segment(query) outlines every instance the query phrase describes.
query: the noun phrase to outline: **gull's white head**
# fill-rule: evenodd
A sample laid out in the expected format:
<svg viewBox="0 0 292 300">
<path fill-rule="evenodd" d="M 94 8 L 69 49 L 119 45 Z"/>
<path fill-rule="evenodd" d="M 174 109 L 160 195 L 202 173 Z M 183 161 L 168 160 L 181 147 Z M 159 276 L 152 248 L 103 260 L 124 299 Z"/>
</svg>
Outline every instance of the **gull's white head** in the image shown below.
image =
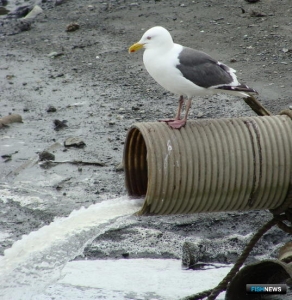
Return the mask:
<svg viewBox="0 0 292 300">
<path fill-rule="evenodd" d="M 169 32 L 164 28 L 160 26 L 155 26 L 146 31 L 143 35 L 139 42 L 136 43 L 132 45 L 129 49 L 129 53 L 132 53 L 137 51 L 143 48 L 147 49 L 156 48 L 168 48 L 172 46 L 173 45 L 173 41 L 171 36 Z"/>
</svg>

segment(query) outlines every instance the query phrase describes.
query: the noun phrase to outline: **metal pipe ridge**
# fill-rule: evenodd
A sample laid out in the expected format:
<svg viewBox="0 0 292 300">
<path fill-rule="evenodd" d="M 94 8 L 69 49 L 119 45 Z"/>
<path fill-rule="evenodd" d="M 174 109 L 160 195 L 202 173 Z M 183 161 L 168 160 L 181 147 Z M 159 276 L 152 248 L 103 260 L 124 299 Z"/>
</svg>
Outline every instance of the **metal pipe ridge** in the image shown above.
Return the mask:
<svg viewBox="0 0 292 300">
<path fill-rule="evenodd" d="M 125 179 L 127 191 L 130 196 L 146 197 L 139 214 L 181 214 L 203 212 L 266 209 L 275 209 L 283 203 L 287 194 L 292 173 L 292 121 L 286 114 L 277 116 L 195 120 L 188 121 L 187 125 L 179 130 L 173 130 L 164 122 L 145 122 L 133 124 L 129 130 L 126 138 L 124 150 Z"/>
</svg>

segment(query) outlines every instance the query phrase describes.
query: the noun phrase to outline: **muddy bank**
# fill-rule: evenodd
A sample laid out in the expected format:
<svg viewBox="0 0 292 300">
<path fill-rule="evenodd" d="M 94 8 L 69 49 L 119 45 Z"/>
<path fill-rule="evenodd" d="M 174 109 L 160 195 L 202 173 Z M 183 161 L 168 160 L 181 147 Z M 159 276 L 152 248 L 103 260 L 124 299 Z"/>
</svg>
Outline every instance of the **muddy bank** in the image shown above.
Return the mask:
<svg viewBox="0 0 292 300">
<path fill-rule="evenodd" d="M 237 70 L 238 78 L 259 91 L 259 100 L 272 112 L 276 113 L 291 106 L 291 80 L 292 56 L 291 5 L 289 0 L 281 1 L 281 6 L 264 0 L 251 5 L 246 1 L 195 1 L 184 3 L 173 1 L 94 1 L 42 1 L 38 4 L 44 11 L 28 22 L 15 18 L 0 17 L 0 55 L 1 117 L 14 113 L 20 114 L 24 122 L 12 124 L 0 132 L 0 155 L 10 155 L 11 159 L 0 158 L 1 194 L 1 253 L 21 236 L 39 228 L 58 217 L 67 216 L 72 210 L 124 194 L 124 174 L 115 169 L 122 159 L 123 145 L 127 130 L 134 122 L 155 120 L 173 116 L 177 105 L 177 97 L 160 88 L 143 69 L 141 52 L 130 56 L 127 51 L 128 46 L 139 39 L 145 30 L 155 25 L 162 25 L 170 30 L 176 42 L 204 51 Z M 270 218 L 270 212 L 262 212 L 227 213 L 204 215 L 133 218 L 127 227 L 105 233 L 85 249 L 85 256 L 89 258 L 153 257 L 180 258 L 182 245 L 186 241 L 208 244 L 209 249 L 205 261 L 233 262 L 251 233 Z M 241 99 L 223 95 L 210 97 L 198 97 L 194 102 L 190 118 L 209 118 L 247 116 L 255 115 Z M 276 257 L 278 249 L 289 237 L 275 228 L 263 238 L 262 244 L 252 253 L 251 261 L 263 257 Z M 104 166 L 62 164 L 42 169 L 39 164 L 39 154 L 46 149 L 53 153 L 57 161 L 73 160 L 99 162 Z M 64 147 L 64 141 L 70 137 L 78 137 L 85 143 L 84 147 Z M 66 31 L 67 25 L 73 22 L 78 23 L 80 27 L 75 31 Z M 55 131 L 56 119 L 67 125 Z M 213 249 L 206 239 L 216 241 Z M 225 239 L 227 247 L 221 244 L 220 239 Z M 219 252 L 212 252 L 218 246 Z M 34 2 L 25 2 L 33 6 Z M 23 27 L 23 22 L 30 26 Z"/>
</svg>

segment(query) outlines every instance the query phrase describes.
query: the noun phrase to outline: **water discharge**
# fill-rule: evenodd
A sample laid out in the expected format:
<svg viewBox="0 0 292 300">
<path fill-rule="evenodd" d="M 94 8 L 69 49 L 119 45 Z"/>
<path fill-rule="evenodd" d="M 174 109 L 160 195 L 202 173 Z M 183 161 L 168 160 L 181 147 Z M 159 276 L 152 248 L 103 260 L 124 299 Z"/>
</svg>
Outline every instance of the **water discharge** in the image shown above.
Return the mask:
<svg viewBox="0 0 292 300">
<path fill-rule="evenodd" d="M 11 300 L 30 299 L 33 295 L 43 291 L 46 287 L 59 279 L 61 275 L 61 271 L 68 261 L 83 253 L 84 248 L 98 236 L 108 230 L 120 227 L 126 219 L 125 217 L 133 214 L 141 208 L 143 200 L 131 200 L 125 196 L 120 198 L 105 201 L 101 203 L 92 205 L 86 209 L 82 207 L 79 211 L 74 211 L 67 217 L 56 220 L 49 225 L 27 235 L 23 236 L 21 240 L 15 242 L 11 248 L 6 250 L 0 261 L 0 299 L 5 300 Z"/>
</svg>

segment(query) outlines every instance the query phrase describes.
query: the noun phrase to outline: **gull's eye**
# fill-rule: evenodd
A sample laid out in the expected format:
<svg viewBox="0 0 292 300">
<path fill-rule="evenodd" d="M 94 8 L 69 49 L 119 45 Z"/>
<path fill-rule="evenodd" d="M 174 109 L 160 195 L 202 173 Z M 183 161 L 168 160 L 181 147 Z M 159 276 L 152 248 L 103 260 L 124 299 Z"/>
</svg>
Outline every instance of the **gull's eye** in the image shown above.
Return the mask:
<svg viewBox="0 0 292 300">
<path fill-rule="evenodd" d="M 147 39 L 150 40 L 151 40 L 151 36 L 147 36 Z"/>
</svg>

